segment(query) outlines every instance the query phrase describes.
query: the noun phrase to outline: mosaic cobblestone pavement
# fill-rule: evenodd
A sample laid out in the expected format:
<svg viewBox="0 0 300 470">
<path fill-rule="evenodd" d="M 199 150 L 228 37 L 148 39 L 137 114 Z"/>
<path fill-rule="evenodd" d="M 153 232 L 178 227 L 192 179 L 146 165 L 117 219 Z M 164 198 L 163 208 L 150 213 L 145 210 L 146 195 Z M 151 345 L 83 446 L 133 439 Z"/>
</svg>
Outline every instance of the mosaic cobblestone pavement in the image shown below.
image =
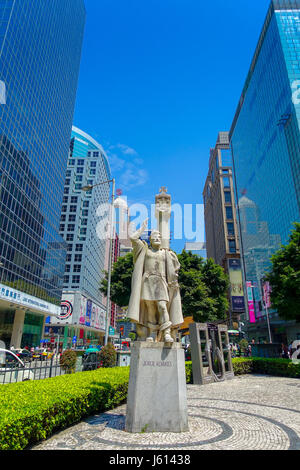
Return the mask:
<svg viewBox="0 0 300 470">
<path fill-rule="evenodd" d="M 48 440 L 34 447 L 33 450 L 134 450 L 245 450 L 300 450 L 300 379 L 294 379 L 251 375 L 247 376 L 237 377 L 230 381 L 210 384 L 204 386 L 188 385 L 189 432 L 179 433 L 141 433 L 133 434 L 124 432 L 126 408 L 126 404 L 108 412 L 90 418 L 55 435 Z"/>
</svg>

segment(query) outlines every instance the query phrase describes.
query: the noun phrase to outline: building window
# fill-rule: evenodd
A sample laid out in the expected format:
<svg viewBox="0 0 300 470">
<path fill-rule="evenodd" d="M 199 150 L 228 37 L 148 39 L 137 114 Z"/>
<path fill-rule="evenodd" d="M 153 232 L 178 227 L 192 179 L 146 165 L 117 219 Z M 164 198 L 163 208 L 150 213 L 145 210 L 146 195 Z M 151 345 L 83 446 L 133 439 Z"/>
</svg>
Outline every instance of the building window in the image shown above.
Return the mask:
<svg viewBox="0 0 300 470">
<path fill-rule="evenodd" d="M 64 188 L 64 194 L 69 194 L 69 188 Z"/>
<path fill-rule="evenodd" d="M 72 251 L 73 247 L 73 245 L 72 244 L 68 244 L 67 249 L 68 252 Z"/>
<path fill-rule="evenodd" d="M 79 263 L 78 265 L 74 265 L 74 267 L 73 271 L 77 273 L 80 273 L 81 271 L 81 266 Z"/>
<path fill-rule="evenodd" d="M 236 244 L 235 240 L 229 240 L 229 252 L 232 253 L 236 253 Z"/>
<path fill-rule="evenodd" d="M 231 236 L 235 235 L 234 228 L 234 224 L 232 223 L 227 223 L 227 232 L 229 236 Z"/>
<path fill-rule="evenodd" d="M 71 205 L 70 208 L 70 212 L 74 212 L 73 213 L 77 211 L 77 206 L 75 205 Z"/>
<path fill-rule="evenodd" d="M 67 212 L 67 207 L 68 206 L 64 205 L 62 207 L 62 212 Z"/>
<path fill-rule="evenodd" d="M 75 222 L 76 218 L 76 214 L 72 214 L 70 215 L 69 216 L 69 220 L 68 218 L 69 222 Z"/>
<path fill-rule="evenodd" d="M 218 153 L 217 153 L 215 161 L 216 166 L 216 170 L 220 169 L 219 168 L 219 164 Z"/>
<path fill-rule="evenodd" d="M 83 203 L 83 207 L 84 207 L 88 208 L 89 206 L 89 201 L 84 201 Z"/>
<path fill-rule="evenodd" d="M 84 168 L 82 167 L 78 167 L 76 170 L 77 173 L 79 174 L 83 174 L 84 170 Z"/>
<path fill-rule="evenodd" d="M 79 284 L 80 282 L 80 276 L 78 275 L 73 275 L 72 278 L 72 283 L 75 284 Z"/>
<path fill-rule="evenodd" d="M 80 251 L 79 252 L 83 251 L 83 245 L 81 244 L 76 244 L 76 251 Z"/>
<path fill-rule="evenodd" d="M 81 159 L 77 161 L 77 166 L 84 166 L 84 160 L 81 160 Z"/>
<path fill-rule="evenodd" d="M 64 277 L 64 284 L 68 284 L 69 282 L 69 277 L 70 276 L 66 275 Z"/>
<path fill-rule="evenodd" d="M 70 159 L 68 164 L 70 165 L 68 166 L 74 166 L 75 164 L 75 160 L 74 159 Z"/>
<path fill-rule="evenodd" d="M 76 185 L 75 183 L 75 191 L 81 190 L 82 186 L 82 184 L 81 183 L 77 183 Z"/>
<path fill-rule="evenodd" d="M 67 221 L 66 220 L 66 216 L 64 213 L 62 216 L 61 214 L 61 219 L 59 219 L 63 222 Z"/>
<path fill-rule="evenodd" d="M 222 166 L 227 167 L 225 166 L 230 167 L 232 166 L 232 162 L 231 151 L 230 149 L 223 149 L 221 150 Z"/>
<path fill-rule="evenodd" d="M 63 199 L 63 203 L 68 203 L 68 196 L 64 196 Z"/>
<path fill-rule="evenodd" d="M 72 204 L 76 204 L 78 201 L 78 197 L 72 196 L 71 198 L 71 202 Z"/>
<path fill-rule="evenodd" d="M 65 224 L 60 224 L 60 230 L 59 228 L 60 232 L 63 232 L 65 229 Z"/>
<path fill-rule="evenodd" d="M 226 203 L 230 203 L 232 202 L 231 197 L 231 193 L 228 191 L 224 191 L 225 204 Z"/>
<path fill-rule="evenodd" d="M 67 170 L 66 173 L 66 177 L 70 177 L 71 175 L 71 170 Z"/>
<path fill-rule="evenodd" d="M 80 231 L 81 236 L 82 235 L 86 235 L 87 231 L 87 229 L 85 228 L 81 228 Z"/>
<path fill-rule="evenodd" d="M 65 272 L 70 272 L 71 270 L 71 265 L 66 264 L 65 267 Z"/>
<path fill-rule="evenodd" d="M 75 254 L 75 256 L 74 261 L 77 262 L 82 262 L 82 255 L 80 254 Z"/>
<path fill-rule="evenodd" d="M 72 256 L 72 254 L 67 254 L 66 257 L 66 262 L 71 262 Z"/>
<path fill-rule="evenodd" d="M 75 181 L 78 182 L 82 182 L 83 180 L 83 176 L 79 175 L 77 175 Z"/>
<path fill-rule="evenodd" d="M 70 185 L 70 180 L 68 177 L 65 181 L 65 185 L 67 186 Z"/>
<path fill-rule="evenodd" d="M 230 220 L 234 219 L 233 218 L 233 212 L 232 207 L 226 207 L 226 218 Z"/>
<path fill-rule="evenodd" d="M 82 216 L 87 217 L 88 216 L 88 212 L 90 212 L 86 209 L 83 209 L 82 212 Z"/>
<path fill-rule="evenodd" d="M 75 224 L 68 224 L 67 229 L 68 232 L 73 232 L 75 229 Z"/>
<path fill-rule="evenodd" d="M 90 174 L 91 176 L 96 175 L 96 170 L 94 169 L 90 169 Z"/>
<path fill-rule="evenodd" d="M 97 162 L 91 162 L 90 165 L 91 168 L 96 168 Z"/>
<path fill-rule="evenodd" d="M 229 177 L 223 177 L 223 184 L 224 188 L 230 188 L 230 181 Z"/>
<path fill-rule="evenodd" d="M 82 219 L 81 221 L 81 225 L 86 226 L 88 221 L 88 219 Z"/>
<path fill-rule="evenodd" d="M 66 237 L 66 241 L 74 241 L 74 234 L 67 234 Z"/>
</svg>

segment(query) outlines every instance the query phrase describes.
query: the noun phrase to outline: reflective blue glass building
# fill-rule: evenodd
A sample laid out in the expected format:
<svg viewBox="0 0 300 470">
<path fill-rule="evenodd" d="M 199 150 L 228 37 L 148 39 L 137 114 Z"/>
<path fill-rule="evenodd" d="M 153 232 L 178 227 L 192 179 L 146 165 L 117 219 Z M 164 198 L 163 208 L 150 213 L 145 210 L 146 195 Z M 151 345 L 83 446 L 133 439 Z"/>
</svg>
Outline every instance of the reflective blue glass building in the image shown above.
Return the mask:
<svg viewBox="0 0 300 470">
<path fill-rule="evenodd" d="M 83 0 L 0 0 L 0 79 L 7 94 L 0 107 L 0 257 L 1 261 L 0 283 L 53 303 L 60 304 L 66 250 L 64 241 L 59 234 L 59 226 L 66 168 L 75 102 L 85 20 L 85 9 Z"/>
<path fill-rule="evenodd" d="M 26 345 L 39 345 L 43 330 L 43 323 L 47 314 L 59 314 L 66 252 L 66 245 L 59 233 L 59 227 L 66 169 L 75 102 L 85 21 L 85 11 L 84 0 L 0 0 L 0 338 L 7 346 L 22 347 Z"/>
<path fill-rule="evenodd" d="M 261 303 L 260 282 L 270 265 L 270 257 L 279 246 L 287 242 L 294 221 L 300 221 L 300 40 L 300 0 L 273 0 L 270 6 L 251 65 L 230 132 L 230 139 L 233 158 L 241 240 L 241 250 L 243 254 L 245 274 L 245 280 L 251 283 L 255 309 L 255 319 L 251 326 L 255 339 L 268 340 L 267 334 L 263 327 L 265 320 L 265 313 Z M 285 326 L 273 311 L 272 322 L 273 341 L 287 341 Z M 292 336 L 300 335 L 300 325 L 294 327 Z"/>
</svg>

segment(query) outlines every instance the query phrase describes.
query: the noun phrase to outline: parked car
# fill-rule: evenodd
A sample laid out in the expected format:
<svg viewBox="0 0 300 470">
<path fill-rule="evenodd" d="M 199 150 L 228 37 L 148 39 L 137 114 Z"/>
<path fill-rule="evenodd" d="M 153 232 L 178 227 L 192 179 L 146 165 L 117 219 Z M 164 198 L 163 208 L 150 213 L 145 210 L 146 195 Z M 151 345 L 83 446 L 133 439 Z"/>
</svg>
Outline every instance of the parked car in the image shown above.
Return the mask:
<svg viewBox="0 0 300 470">
<path fill-rule="evenodd" d="M 25 369 L 25 364 L 14 352 L 4 349 L 0 349 L 0 384 L 5 384 L 15 382 L 33 380 L 34 378 L 34 373 L 29 369 Z"/>
<path fill-rule="evenodd" d="M 31 362 L 33 358 L 32 357 L 32 353 L 26 349 L 17 349 L 13 351 L 16 355 L 18 357 L 23 361 L 26 362 Z"/>
<path fill-rule="evenodd" d="M 89 352 L 85 352 L 82 359 L 83 368 L 81 369 L 84 371 L 94 370 L 100 368 L 102 364 L 100 358 L 99 351 L 93 350 Z"/>
</svg>

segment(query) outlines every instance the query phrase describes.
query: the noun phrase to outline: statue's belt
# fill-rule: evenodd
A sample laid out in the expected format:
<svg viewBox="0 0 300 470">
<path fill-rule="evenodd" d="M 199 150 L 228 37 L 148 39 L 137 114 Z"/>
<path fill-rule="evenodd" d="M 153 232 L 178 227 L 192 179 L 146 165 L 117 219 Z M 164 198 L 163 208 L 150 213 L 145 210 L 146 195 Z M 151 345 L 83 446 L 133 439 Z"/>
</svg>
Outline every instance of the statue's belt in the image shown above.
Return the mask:
<svg viewBox="0 0 300 470">
<path fill-rule="evenodd" d="M 145 278 L 149 278 L 151 276 L 157 276 L 161 278 L 165 281 L 166 281 L 166 277 L 160 273 L 156 272 L 145 272 L 143 277 Z"/>
</svg>

